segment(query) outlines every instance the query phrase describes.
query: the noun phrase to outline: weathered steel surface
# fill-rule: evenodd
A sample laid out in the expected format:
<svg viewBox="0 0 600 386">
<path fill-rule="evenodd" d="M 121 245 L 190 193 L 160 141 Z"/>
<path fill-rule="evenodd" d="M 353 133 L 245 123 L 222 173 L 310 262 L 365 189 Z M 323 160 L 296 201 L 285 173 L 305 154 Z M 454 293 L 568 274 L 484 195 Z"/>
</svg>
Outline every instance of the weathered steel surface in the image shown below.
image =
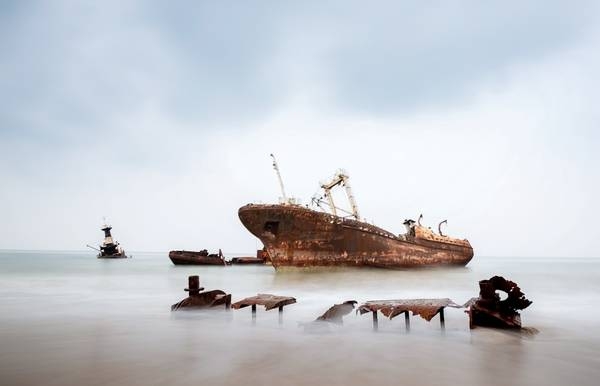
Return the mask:
<svg viewBox="0 0 600 386">
<path fill-rule="evenodd" d="M 171 311 L 174 311 L 184 309 L 194 309 L 216 307 L 214 306 L 224 305 L 226 309 L 230 307 L 231 301 L 231 294 L 226 294 L 224 291 L 216 290 L 201 292 L 204 288 L 199 286 L 199 276 L 189 276 L 188 279 L 189 287 L 184 290 L 189 292 L 189 296 L 177 303 L 171 306 Z"/>
<path fill-rule="evenodd" d="M 322 315 L 317 318 L 316 321 L 324 321 L 339 324 L 343 324 L 343 316 L 344 316 L 350 313 L 354 310 L 357 301 L 353 300 L 349 300 L 344 302 L 340 304 L 336 304 L 331 307 Z"/>
<path fill-rule="evenodd" d="M 406 299 L 369 301 L 359 306 L 358 310 L 361 314 L 380 311 L 382 314 L 391 319 L 400 314 L 407 312 L 411 312 L 415 315 L 419 315 L 424 319 L 429 321 L 445 307 L 461 308 L 462 307 L 446 297 L 441 299 Z"/>
<path fill-rule="evenodd" d="M 239 257 L 235 257 L 228 261 L 228 264 L 243 264 L 241 265 L 250 264 L 265 264 L 268 262 L 270 262 L 268 252 L 264 249 L 260 249 L 262 250 L 257 250 L 256 257 L 245 256 Z"/>
<path fill-rule="evenodd" d="M 526 308 L 533 303 L 526 298 L 524 294 L 516 283 L 499 276 L 495 276 L 487 280 L 482 280 L 479 282 L 480 290 L 480 294 L 478 298 L 473 298 L 464 305 L 469 308 L 468 312 L 470 320 L 470 327 L 481 326 L 504 328 L 512 328 L 521 329 L 521 323 L 520 315 L 518 311 Z M 507 295 L 506 299 L 502 301 L 497 291 L 504 291 Z"/>
<path fill-rule="evenodd" d="M 234 257 L 227 263 L 237 265 L 235 264 L 242 265 L 250 265 L 255 264 L 262 265 L 266 263 L 264 259 L 260 258 L 252 257 L 247 257 L 243 256 L 245 257 Z"/>
<path fill-rule="evenodd" d="M 245 298 L 231 305 L 232 308 L 237 309 L 243 308 L 249 306 L 263 305 L 267 311 L 275 308 L 279 308 L 291 304 L 296 303 L 296 299 L 292 297 L 274 295 L 270 294 L 258 294 L 257 296 Z"/>
<path fill-rule="evenodd" d="M 222 254 L 223 253 L 213 254 L 209 254 L 207 250 L 197 251 L 174 250 L 169 252 L 169 257 L 174 265 L 226 265 L 226 262 Z"/>
<path fill-rule="evenodd" d="M 348 219 L 294 205 L 267 205 L 249 204 L 239 209 L 238 214 L 241 221 L 248 230 L 262 241 L 275 268 L 284 267 L 349 266 L 368 266 L 390 268 L 425 266 L 453 265 L 464 266 L 473 258 L 473 250 L 468 241 L 455 239 L 445 236 L 428 236 L 428 231 L 418 228 L 414 235 L 410 234 L 398 236 L 373 225 L 360 221 Z"/>
</svg>

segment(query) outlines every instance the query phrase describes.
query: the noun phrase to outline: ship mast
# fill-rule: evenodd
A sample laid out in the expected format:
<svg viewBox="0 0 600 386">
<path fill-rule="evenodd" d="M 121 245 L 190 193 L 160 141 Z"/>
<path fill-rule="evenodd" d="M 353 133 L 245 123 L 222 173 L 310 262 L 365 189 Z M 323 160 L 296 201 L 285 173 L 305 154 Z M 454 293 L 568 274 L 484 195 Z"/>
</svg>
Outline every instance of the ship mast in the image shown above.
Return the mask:
<svg viewBox="0 0 600 386">
<path fill-rule="evenodd" d="M 283 182 L 277 163 L 274 155 L 270 153 L 270 155 L 273 159 L 273 167 L 276 172 L 282 195 L 283 203 L 286 204 L 288 203 L 288 199 L 286 195 Z"/>
<path fill-rule="evenodd" d="M 333 198 L 331 193 L 331 189 L 336 186 L 340 185 L 345 187 L 347 197 L 351 207 L 353 217 L 358 220 L 360 220 L 360 217 L 357 205 L 352 192 L 351 187 L 349 183 L 349 177 L 345 171 L 339 170 L 334 176 L 330 182 L 321 184 L 321 188 L 324 190 L 324 194 L 328 201 L 330 207 L 333 214 L 337 216 L 337 209 L 334 204 Z"/>
</svg>

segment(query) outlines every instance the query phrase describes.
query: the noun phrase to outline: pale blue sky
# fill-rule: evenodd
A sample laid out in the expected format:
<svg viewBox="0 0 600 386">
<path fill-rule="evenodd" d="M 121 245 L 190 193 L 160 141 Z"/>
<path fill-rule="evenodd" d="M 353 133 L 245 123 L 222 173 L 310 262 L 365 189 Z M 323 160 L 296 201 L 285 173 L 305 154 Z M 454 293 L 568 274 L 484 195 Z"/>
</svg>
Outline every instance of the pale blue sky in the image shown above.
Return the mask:
<svg viewBox="0 0 600 386">
<path fill-rule="evenodd" d="M 447 217 L 449 234 L 470 239 L 478 255 L 543 256 L 597 256 L 600 180 L 599 144 L 600 56 L 600 8 L 597 2 L 511 1 L 489 5 L 480 1 L 280 2 L 19 1 L 0 4 L 0 214 L 0 248 L 48 249 L 79 249 L 102 238 L 98 227 L 104 215 L 113 223 L 116 237 L 129 249 L 161 251 L 178 248 L 219 248 L 234 252 L 251 251 L 259 245 L 237 220 L 237 207 L 252 201 L 275 202 L 280 192 L 267 154 L 276 153 L 288 191 L 308 202 L 321 181 L 341 166 L 349 172 L 361 213 L 369 220 L 393 232 L 403 232 L 402 221 L 423 212 L 430 226 Z"/>
</svg>

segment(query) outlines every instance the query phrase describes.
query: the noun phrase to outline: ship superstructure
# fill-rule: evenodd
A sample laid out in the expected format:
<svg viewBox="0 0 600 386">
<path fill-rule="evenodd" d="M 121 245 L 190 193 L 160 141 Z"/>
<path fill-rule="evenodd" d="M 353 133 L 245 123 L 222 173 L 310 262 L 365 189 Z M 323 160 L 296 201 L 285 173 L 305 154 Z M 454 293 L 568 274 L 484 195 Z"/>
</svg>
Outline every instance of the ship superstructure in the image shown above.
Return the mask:
<svg viewBox="0 0 600 386">
<path fill-rule="evenodd" d="M 112 227 L 105 223 L 101 229 L 104 233 L 104 239 L 102 243 L 99 247 L 99 249 L 94 248 L 88 245 L 91 248 L 99 251 L 98 258 L 126 258 L 128 257 L 118 242 L 114 240 L 111 233 Z"/>
</svg>

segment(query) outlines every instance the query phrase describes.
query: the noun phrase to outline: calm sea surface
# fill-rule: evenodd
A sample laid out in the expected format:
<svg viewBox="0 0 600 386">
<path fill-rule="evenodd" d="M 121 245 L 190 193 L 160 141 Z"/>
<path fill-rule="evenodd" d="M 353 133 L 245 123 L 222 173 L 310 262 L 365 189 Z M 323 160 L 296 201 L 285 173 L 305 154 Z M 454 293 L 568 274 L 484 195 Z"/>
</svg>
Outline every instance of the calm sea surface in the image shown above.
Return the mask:
<svg viewBox="0 0 600 386">
<path fill-rule="evenodd" d="M 270 267 L 243 266 L 223 267 L 173 267 L 166 254 L 135 253 L 128 260 L 98 260 L 91 252 L 40 252 L 4 251 L 0 253 L 0 385 L 244 385 L 293 384 L 328 385 L 598 385 L 600 381 L 600 259 L 496 258 L 474 258 L 467 268 L 435 270 L 391 271 L 372 269 L 277 273 Z M 478 293 L 478 280 L 498 274 L 517 282 L 533 304 L 522 312 L 523 325 L 541 331 L 533 336 L 480 328 L 470 331 L 463 309 L 446 309 L 446 329 L 442 333 L 437 317 L 429 323 L 413 316 L 410 333 L 405 333 L 403 317 L 390 321 L 380 316 L 379 332 L 372 332 L 371 315 L 346 315 L 343 327 L 333 326 L 327 331 L 308 332 L 302 327 L 335 303 L 353 299 L 360 302 L 376 299 L 448 297 L 461 304 Z M 198 274 L 205 289 L 225 289 L 236 300 L 259 293 L 271 293 L 296 297 L 299 303 L 285 307 L 283 325 L 279 326 L 277 311 L 258 310 L 256 326 L 252 326 L 250 310 L 170 313 L 170 305 L 186 297 L 187 275 Z"/>
</svg>

